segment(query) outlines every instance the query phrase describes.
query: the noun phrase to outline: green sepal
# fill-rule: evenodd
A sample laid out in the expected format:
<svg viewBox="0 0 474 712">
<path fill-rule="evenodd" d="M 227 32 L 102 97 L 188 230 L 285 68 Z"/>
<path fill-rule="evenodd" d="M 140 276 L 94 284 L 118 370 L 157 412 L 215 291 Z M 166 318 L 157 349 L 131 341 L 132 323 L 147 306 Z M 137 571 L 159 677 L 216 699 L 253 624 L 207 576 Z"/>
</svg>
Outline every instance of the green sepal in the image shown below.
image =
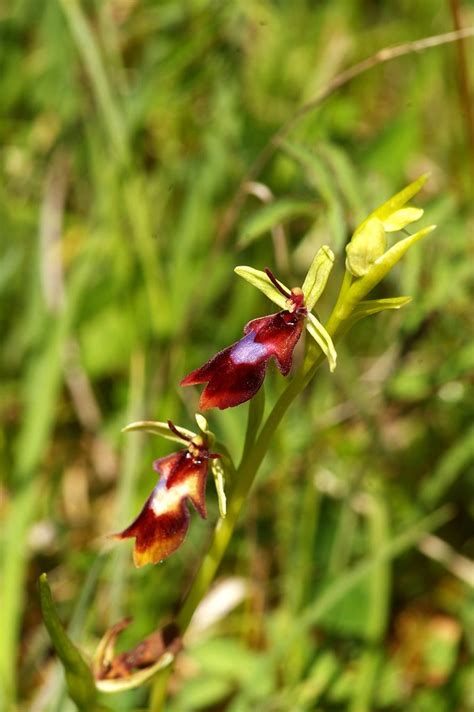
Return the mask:
<svg viewBox="0 0 474 712">
<path fill-rule="evenodd" d="M 183 444 L 183 440 L 173 433 L 166 422 L 154 421 L 138 421 L 130 424 L 123 428 L 121 432 L 127 432 L 142 431 L 157 435 L 171 441 Z M 194 438 L 197 436 L 194 432 L 180 426 L 176 426 L 178 431 L 182 433 L 186 437 Z"/>
<path fill-rule="evenodd" d="M 386 232 L 393 232 L 400 231 L 408 225 L 420 219 L 424 213 L 423 209 L 408 206 L 396 211 L 383 221 L 383 226 Z"/>
<path fill-rule="evenodd" d="M 436 227 L 436 225 L 432 225 L 421 230 L 397 242 L 378 259 L 372 266 L 366 275 L 354 281 L 349 290 L 347 296 L 347 302 L 349 306 L 355 307 L 386 275 L 404 255 L 411 246 L 432 232 Z"/>
<path fill-rule="evenodd" d="M 225 490 L 225 481 L 224 468 L 221 461 L 218 459 L 213 459 L 211 462 L 211 469 L 214 479 L 218 502 L 220 516 L 223 520 L 226 516 L 227 510 Z"/>
<path fill-rule="evenodd" d="M 248 266 L 238 266 L 234 268 L 234 272 L 265 294 L 269 299 L 275 303 L 282 309 L 287 309 L 287 298 L 277 290 L 268 277 L 265 272 L 253 268 Z M 290 292 L 290 290 L 278 280 L 284 289 L 288 292 Z"/>
<path fill-rule="evenodd" d="M 56 652 L 64 668 L 67 687 L 69 695 L 81 712 L 111 712 L 110 709 L 97 703 L 98 690 L 91 670 L 79 651 L 67 634 L 58 616 L 52 597 L 46 574 L 44 572 L 39 579 L 40 604 L 44 622 Z"/>
<path fill-rule="evenodd" d="M 309 313 L 306 323 L 306 328 L 310 335 L 312 336 L 328 359 L 330 371 L 332 372 L 336 369 L 337 354 L 332 340 L 329 334 L 323 326 L 313 314 Z"/>
<path fill-rule="evenodd" d="M 305 298 L 305 304 L 308 310 L 311 311 L 323 292 L 325 288 L 327 281 L 335 260 L 334 254 L 328 246 L 322 246 L 316 254 L 309 269 L 302 286 L 302 290 Z"/>
</svg>

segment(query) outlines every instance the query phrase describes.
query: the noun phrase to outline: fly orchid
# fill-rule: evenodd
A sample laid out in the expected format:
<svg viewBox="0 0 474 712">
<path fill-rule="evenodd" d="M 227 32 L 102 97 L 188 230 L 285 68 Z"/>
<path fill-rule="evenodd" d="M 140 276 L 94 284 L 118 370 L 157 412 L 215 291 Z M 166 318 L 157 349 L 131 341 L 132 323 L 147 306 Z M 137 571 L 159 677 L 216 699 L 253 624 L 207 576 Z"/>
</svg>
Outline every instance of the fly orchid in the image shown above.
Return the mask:
<svg viewBox="0 0 474 712">
<path fill-rule="evenodd" d="M 156 485 L 136 519 L 123 531 L 112 536 L 118 539 L 135 538 L 135 543 L 133 555 L 135 566 L 140 567 L 148 563 L 157 563 L 165 559 L 177 550 L 185 538 L 189 524 L 188 499 L 202 518 L 206 518 L 205 488 L 208 472 L 209 460 L 219 458 L 220 455 L 209 452 L 207 439 L 200 435 L 196 436 L 176 427 L 172 422 L 168 420 L 168 428 L 178 439 L 188 443 L 186 448 L 153 462 L 153 468 L 160 476 Z"/>
<path fill-rule="evenodd" d="M 290 290 L 277 280 L 269 269 L 262 272 L 249 267 L 236 267 L 236 272 L 263 292 L 284 309 L 279 312 L 252 320 L 245 325 L 243 338 L 219 352 L 203 365 L 186 376 L 179 385 L 185 386 L 206 383 L 199 402 L 200 411 L 215 407 L 224 409 L 244 403 L 255 395 L 262 385 L 269 360 L 273 357 L 282 375 L 287 376 L 291 368 L 294 349 L 301 336 L 305 323 L 309 331 L 329 357 L 331 368 L 335 366 L 335 352 L 330 337 L 310 311 L 325 286 L 334 258 L 329 248 L 322 248 L 318 253 L 302 288 L 294 288 Z"/>
</svg>

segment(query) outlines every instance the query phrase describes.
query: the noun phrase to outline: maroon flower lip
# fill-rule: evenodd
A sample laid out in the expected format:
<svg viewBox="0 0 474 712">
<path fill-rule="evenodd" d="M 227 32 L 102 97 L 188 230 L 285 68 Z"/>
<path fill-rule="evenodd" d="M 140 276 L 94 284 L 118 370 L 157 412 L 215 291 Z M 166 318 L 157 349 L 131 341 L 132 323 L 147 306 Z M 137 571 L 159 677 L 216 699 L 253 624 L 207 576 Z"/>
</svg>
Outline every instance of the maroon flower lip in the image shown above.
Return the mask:
<svg viewBox="0 0 474 712">
<path fill-rule="evenodd" d="M 184 386 L 207 383 L 200 397 L 199 408 L 203 411 L 214 407 L 224 409 L 238 405 L 252 398 L 262 385 L 269 359 L 273 357 L 281 373 L 286 376 L 291 368 L 294 349 L 301 335 L 305 318 L 307 314 L 302 291 L 297 288 L 288 293 L 277 281 L 270 271 L 266 270 L 267 274 L 276 287 L 288 299 L 288 309 L 277 313 L 252 320 L 244 328 L 244 337 L 218 353 L 202 366 L 188 374 L 179 385 Z"/>
<path fill-rule="evenodd" d="M 169 428 L 182 439 L 190 442 L 187 448 L 157 460 L 153 464 L 153 469 L 161 475 L 156 485 L 139 514 L 129 527 L 113 536 L 119 539 L 135 537 L 135 543 L 133 555 L 135 566 L 140 567 L 148 563 L 157 563 L 167 558 L 178 549 L 186 536 L 189 525 L 188 499 L 202 518 L 206 518 L 205 490 L 208 471 L 208 460 L 220 456 L 209 452 L 201 437 L 190 439 L 178 431 L 172 423 L 168 421 Z"/>
</svg>

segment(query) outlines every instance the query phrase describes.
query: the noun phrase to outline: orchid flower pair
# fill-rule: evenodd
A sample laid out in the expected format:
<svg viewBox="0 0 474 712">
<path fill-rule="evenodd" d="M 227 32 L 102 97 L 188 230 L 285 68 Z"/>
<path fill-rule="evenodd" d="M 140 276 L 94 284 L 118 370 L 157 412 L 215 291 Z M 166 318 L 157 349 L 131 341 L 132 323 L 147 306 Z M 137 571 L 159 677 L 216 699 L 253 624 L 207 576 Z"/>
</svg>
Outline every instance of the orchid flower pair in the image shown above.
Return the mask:
<svg viewBox="0 0 474 712">
<path fill-rule="evenodd" d="M 330 370 L 335 370 L 337 356 L 331 336 L 311 311 L 325 288 L 335 258 L 329 247 L 323 246 L 316 255 L 301 288 L 288 289 L 267 268 L 264 272 L 245 266 L 235 268 L 235 272 L 260 290 L 281 308 L 277 313 L 255 319 L 245 325 L 243 338 L 218 353 L 183 379 L 180 385 L 206 384 L 199 401 L 200 410 L 234 407 L 251 399 L 262 386 L 269 360 L 273 358 L 283 376 L 287 376 L 292 366 L 293 353 L 305 327 L 328 359 Z M 222 466 L 218 463 L 222 454 L 210 453 L 213 438 L 202 415 L 197 414 L 196 419 L 201 431 L 199 435 L 170 423 L 141 422 L 130 425 L 125 430 L 150 430 L 170 439 L 186 442 L 186 448 L 155 461 L 152 468 L 161 476 L 139 515 L 129 527 L 114 536 L 120 539 L 135 537 L 134 560 L 136 566 L 162 561 L 175 551 L 185 538 L 189 524 L 188 499 L 202 518 L 206 518 L 205 489 L 210 462 L 217 486 L 221 516 L 225 516 L 225 500 L 223 493 Z M 333 311 L 334 320 L 348 327 L 363 317 L 387 309 L 397 309 L 410 301 L 409 297 L 361 301 L 386 274 L 412 244 L 430 232 L 434 225 L 400 241 L 387 250 L 387 233 L 401 230 L 422 217 L 423 210 L 405 205 L 409 199 L 418 192 L 427 178 L 423 176 L 375 210 L 358 228 L 346 248 L 346 275 L 339 299 Z"/>
<path fill-rule="evenodd" d="M 217 354 L 201 367 L 192 372 L 180 382 L 184 386 L 208 382 L 200 398 L 201 411 L 216 407 L 222 409 L 238 405 L 251 399 L 262 385 L 269 359 L 274 358 L 281 373 L 286 376 L 291 369 L 294 348 L 301 336 L 305 320 L 311 333 L 329 357 L 332 370 L 335 366 L 336 354 L 332 342 L 322 326 L 308 310 L 317 300 L 324 289 L 334 258 L 332 252 L 326 247 L 319 251 L 302 287 L 289 290 L 276 279 L 269 269 L 260 272 L 249 267 L 237 267 L 236 272 L 259 288 L 285 309 L 274 314 L 253 320 L 244 327 L 244 337 Z M 154 424 L 162 435 L 187 442 L 187 448 L 153 462 L 153 468 L 161 476 L 138 516 L 129 527 L 114 536 L 120 539 L 135 537 L 134 562 L 137 567 L 164 560 L 178 548 L 184 539 L 189 525 L 189 512 L 187 506 L 188 499 L 202 518 L 206 518 L 205 489 L 210 461 L 217 460 L 221 456 L 208 450 L 212 436 L 207 429 L 207 421 L 198 414 L 197 420 L 201 430 L 200 436 L 177 427 L 169 420 L 167 434 L 165 424 Z M 125 430 L 141 428 L 155 430 L 152 423 L 137 423 Z M 213 466 L 214 478 L 219 482 L 219 464 Z M 221 493 L 221 515 L 223 509 Z"/>
</svg>

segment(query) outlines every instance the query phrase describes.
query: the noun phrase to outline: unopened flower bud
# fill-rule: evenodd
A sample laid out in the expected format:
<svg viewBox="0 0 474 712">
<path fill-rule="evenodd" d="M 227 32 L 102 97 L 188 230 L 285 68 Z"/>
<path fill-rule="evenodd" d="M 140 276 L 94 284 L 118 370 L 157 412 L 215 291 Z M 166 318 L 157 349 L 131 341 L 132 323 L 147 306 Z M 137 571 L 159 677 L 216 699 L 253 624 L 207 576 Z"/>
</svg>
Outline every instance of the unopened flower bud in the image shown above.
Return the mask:
<svg viewBox="0 0 474 712">
<path fill-rule="evenodd" d="M 350 243 L 346 246 L 346 268 L 354 277 L 363 277 L 370 269 L 377 259 L 383 255 L 387 246 L 386 236 L 382 221 L 375 217 L 365 222 L 360 230 L 355 232 Z"/>
</svg>

